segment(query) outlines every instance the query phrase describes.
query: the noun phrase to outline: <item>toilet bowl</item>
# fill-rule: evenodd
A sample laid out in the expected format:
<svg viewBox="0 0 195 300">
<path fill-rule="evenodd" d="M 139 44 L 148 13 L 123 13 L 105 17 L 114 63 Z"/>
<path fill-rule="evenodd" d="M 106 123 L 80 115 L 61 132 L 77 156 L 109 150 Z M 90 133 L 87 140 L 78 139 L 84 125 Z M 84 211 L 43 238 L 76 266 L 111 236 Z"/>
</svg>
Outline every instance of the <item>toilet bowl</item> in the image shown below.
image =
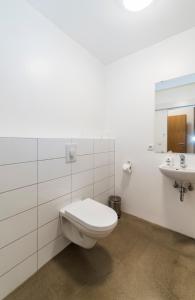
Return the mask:
<svg viewBox="0 0 195 300">
<path fill-rule="evenodd" d="M 111 233 L 117 224 L 118 218 L 116 212 L 111 208 L 89 198 L 84 200 L 79 200 L 70 204 L 66 206 L 60 210 L 60 215 L 62 232 L 67 239 L 78 245 L 87 249 L 91 248 L 95 245 L 98 240 L 107 236 Z"/>
</svg>

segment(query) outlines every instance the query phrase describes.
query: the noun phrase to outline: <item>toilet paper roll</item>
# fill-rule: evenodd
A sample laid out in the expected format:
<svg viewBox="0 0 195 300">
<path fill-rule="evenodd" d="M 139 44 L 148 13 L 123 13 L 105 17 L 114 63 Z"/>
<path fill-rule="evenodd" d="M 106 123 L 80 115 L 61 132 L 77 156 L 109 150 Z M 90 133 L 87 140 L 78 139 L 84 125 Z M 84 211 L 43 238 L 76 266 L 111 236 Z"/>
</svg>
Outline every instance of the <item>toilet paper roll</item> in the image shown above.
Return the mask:
<svg viewBox="0 0 195 300">
<path fill-rule="evenodd" d="M 132 163 L 129 161 L 123 164 L 123 171 L 130 174 L 132 173 Z"/>
</svg>

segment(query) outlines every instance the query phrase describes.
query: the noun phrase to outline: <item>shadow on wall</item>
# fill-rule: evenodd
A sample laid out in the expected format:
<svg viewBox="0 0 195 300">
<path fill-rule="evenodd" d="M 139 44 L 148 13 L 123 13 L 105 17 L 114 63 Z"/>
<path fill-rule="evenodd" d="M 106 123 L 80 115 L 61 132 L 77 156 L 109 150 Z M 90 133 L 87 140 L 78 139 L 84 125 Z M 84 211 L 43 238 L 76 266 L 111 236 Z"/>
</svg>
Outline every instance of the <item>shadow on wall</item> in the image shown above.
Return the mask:
<svg viewBox="0 0 195 300">
<path fill-rule="evenodd" d="M 132 174 L 127 173 L 123 171 L 121 179 L 120 188 L 121 194 L 120 196 L 125 199 L 126 197 L 126 195 L 128 192 L 129 187 L 131 182 Z"/>
<path fill-rule="evenodd" d="M 94 285 L 101 284 L 102 281 L 105 281 L 105 276 L 112 272 L 113 268 L 112 259 L 109 253 L 104 248 L 99 245 L 97 245 L 93 248 L 89 250 L 80 247 L 74 244 L 70 244 L 68 247 L 55 258 L 54 257 L 54 262 L 59 265 L 61 270 L 64 274 L 68 273 L 68 276 L 72 277 L 73 280 L 82 285 L 87 283 L 87 285 Z"/>
<path fill-rule="evenodd" d="M 173 182 L 167 178 L 163 177 L 162 186 L 162 203 L 163 207 L 164 223 L 166 227 L 178 232 L 182 233 L 188 236 L 195 238 L 194 228 L 192 220 L 194 220 L 194 213 L 195 207 L 194 192 L 187 192 L 184 196 L 184 200 L 182 203 L 180 200 L 179 190 L 173 187 Z M 188 221 L 191 220 L 191 222 Z"/>
</svg>

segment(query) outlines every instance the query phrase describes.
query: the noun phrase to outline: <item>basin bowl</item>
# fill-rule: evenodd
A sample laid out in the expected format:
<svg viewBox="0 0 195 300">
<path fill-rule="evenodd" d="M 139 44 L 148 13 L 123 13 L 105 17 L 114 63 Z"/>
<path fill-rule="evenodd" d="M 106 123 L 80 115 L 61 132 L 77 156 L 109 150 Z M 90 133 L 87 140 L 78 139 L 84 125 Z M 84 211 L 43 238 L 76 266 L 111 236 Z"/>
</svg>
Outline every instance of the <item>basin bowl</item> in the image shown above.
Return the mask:
<svg viewBox="0 0 195 300">
<path fill-rule="evenodd" d="M 189 168 L 182 168 L 174 166 L 160 165 L 159 168 L 162 174 L 178 182 L 185 183 L 195 183 L 195 169 Z"/>
</svg>

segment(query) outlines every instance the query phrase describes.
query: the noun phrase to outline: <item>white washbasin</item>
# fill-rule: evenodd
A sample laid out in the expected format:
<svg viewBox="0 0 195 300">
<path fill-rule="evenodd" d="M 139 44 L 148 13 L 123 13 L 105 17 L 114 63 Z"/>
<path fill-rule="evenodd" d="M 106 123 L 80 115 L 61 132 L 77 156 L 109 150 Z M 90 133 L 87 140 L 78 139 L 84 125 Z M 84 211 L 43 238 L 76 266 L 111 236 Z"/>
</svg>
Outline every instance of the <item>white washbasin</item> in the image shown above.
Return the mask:
<svg viewBox="0 0 195 300">
<path fill-rule="evenodd" d="M 170 178 L 176 181 L 180 182 L 191 183 L 195 183 L 195 169 L 187 168 L 182 168 L 174 166 L 169 166 L 162 164 L 164 165 L 160 165 L 159 168 L 161 172 L 161 173 Z"/>
</svg>

